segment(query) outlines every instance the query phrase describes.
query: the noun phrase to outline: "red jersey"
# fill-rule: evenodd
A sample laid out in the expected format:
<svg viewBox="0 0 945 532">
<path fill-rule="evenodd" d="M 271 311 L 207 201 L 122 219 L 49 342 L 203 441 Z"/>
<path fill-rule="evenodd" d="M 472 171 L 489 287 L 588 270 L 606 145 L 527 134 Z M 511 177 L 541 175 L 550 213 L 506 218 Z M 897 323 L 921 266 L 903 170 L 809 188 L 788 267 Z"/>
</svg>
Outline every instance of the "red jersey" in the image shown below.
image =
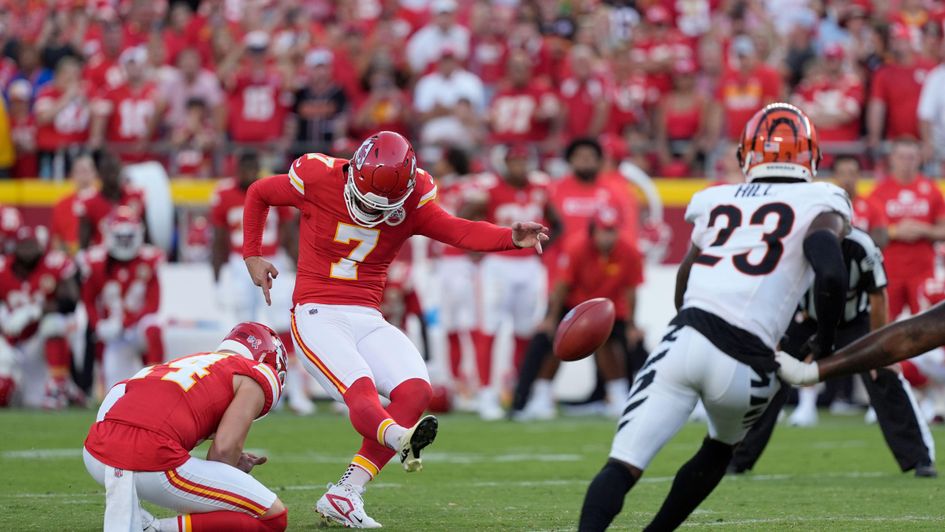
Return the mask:
<svg viewBox="0 0 945 532">
<path fill-rule="evenodd" d="M 121 85 L 125 80 L 124 72 L 118 61 L 117 57 L 109 57 L 100 52 L 92 55 L 88 62 L 83 70 L 83 78 L 90 86 L 95 87 L 101 90 L 107 90 Z"/>
<path fill-rule="evenodd" d="M 283 127 L 288 108 L 290 103 L 283 91 L 283 83 L 281 75 L 276 70 L 270 70 L 261 75 L 254 76 L 251 72 L 244 72 L 238 75 L 235 85 L 230 91 L 230 109 L 228 130 L 232 140 L 239 142 L 263 142 L 278 139 L 284 132 Z"/>
<path fill-rule="evenodd" d="M 422 305 L 410 278 L 411 269 L 409 263 L 399 260 L 394 260 L 391 265 L 381 310 L 385 320 L 406 332 L 407 318 L 412 315 L 419 317 L 423 315 Z"/>
<path fill-rule="evenodd" d="M 17 231 L 22 225 L 22 216 L 19 210 L 14 207 L 0 205 L 0 255 L 5 251 L 5 246 L 8 239 L 12 239 Z"/>
<path fill-rule="evenodd" d="M 144 199 L 143 192 L 136 188 L 126 185 L 122 189 L 121 197 L 117 203 L 105 198 L 100 191 L 78 200 L 74 211 L 78 219 L 84 218 L 88 219 L 92 226 L 92 235 L 91 244 L 95 245 L 101 243 L 103 231 L 102 224 L 115 207 L 126 206 L 136 211 L 144 219 Z"/>
<path fill-rule="evenodd" d="M 781 78 L 777 71 L 764 65 L 759 65 L 753 72 L 746 74 L 733 70 L 728 71 L 723 77 L 716 93 L 716 100 L 720 102 L 724 109 L 726 125 L 726 134 L 728 139 L 738 139 L 745 125 L 755 112 L 766 104 L 774 101 L 779 98 L 781 90 Z"/>
<path fill-rule="evenodd" d="M 16 159 L 10 173 L 12 177 L 37 177 L 39 173 L 38 158 L 36 151 L 37 129 L 34 115 L 30 114 L 26 116 L 10 116 L 10 134 L 16 153 Z"/>
<path fill-rule="evenodd" d="M 507 57 L 508 44 L 506 39 L 493 35 L 483 37 L 473 36 L 470 46 L 470 70 L 476 74 L 486 86 L 492 86 L 499 82 L 504 76 Z"/>
<path fill-rule="evenodd" d="M 643 64 L 650 62 L 661 63 L 667 61 L 672 65 L 679 61 L 691 60 L 693 56 L 693 50 L 689 39 L 673 29 L 663 35 L 639 39 L 635 43 L 631 52 L 637 59 L 638 63 Z M 658 89 L 661 94 L 665 93 L 672 89 L 672 74 L 668 72 L 653 72 L 647 75 L 650 84 Z"/>
<path fill-rule="evenodd" d="M 941 192 L 933 182 L 923 177 L 919 177 L 910 184 L 903 185 L 890 178 L 882 180 L 871 194 L 870 199 L 883 208 L 885 214 L 888 218 L 890 225 L 894 225 L 904 220 L 909 219 L 934 224 L 945 218 L 945 202 Z M 884 251 L 884 262 L 890 277 L 915 277 L 919 278 L 930 277 L 934 270 L 935 255 L 933 242 L 926 240 L 908 242 L 892 239 Z"/>
<path fill-rule="evenodd" d="M 243 209 L 246 192 L 235 179 L 224 179 L 218 184 L 211 201 L 210 221 L 214 227 L 226 229 L 230 235 L 230 252 L 242 256 L 243 240 Z M 275 257 L 279 247 L 279 228 L 282 223 L 293 218 L 296 214 L 292 208 L 279 206 L 271 211 L 262 235 L 262 257 Z"/>
<path fill-rule="evenodd" d="M 467 177 L 452 176 L 452 178 L 440 179 L 438 184 L 437 203 L 449 214 L 456 216 L 464 205 L 483 196 L 479 181 L 471 176 Z M 468 255 L 467 251 L 456 247 L 441 244 L 435 248 L 441 250 L 439 254 L 443 256 L 464 256 Z"/>
<path fill-rule="evenodd" d="M 480 180 L 480 185 L 486 198 L 486 221 L 505 227 L 510 227 L 513 223 L 524 220 L 533 221 L 546 225 L 545 214 L 549 201 L 549 181 L 546 175 L 534 172 L 528 177 L 528 181 L 523 188 L 514 187 L 503 179 L 491 174 L 484 175 Z M 534 257 L 534 249 L 515 249 L 501 253 L 503 255 L 521 257 Z"/>
<path fill-rule="evenodd" d="M 79 209 L 79 203 L 95 195 L 97 191 L 94 189 L 88 189 L 81 192 L 73 192 L 60 200 L 55 204 L 52 211 L 50 232 L 52 237 L 57 239 L 68 247 L 71 251 L 75 251 L 78 247 L 78 225 L 79 217 L 77 213 Z"/>
<path fill-rule="evenodd" d="M 885 106 L 885 129 L 884 138 L 893 139 L 903 136 L 909 136 L 918 139 L 920 135 L 917 111 L 922 85 L 928 73 L 936 65 L 925 59 L 917 58 L 913 64 L 908 66 L 893 64 L 886 64 L 874 73 L 872 80 L 870 95 L 871 100 L 881 101 Z"/>
<path fill-rule="evenodd" d="M 94 327 L 100 320 L 112 318 L 114 313 L 120 311 L 123 325 L 127 328 L 134 326 L 144 316 L 157 313 L 160 305 L 160 284 L 157 271 L 164 259 L 163 252 L 158 248 L 145 244 L 139 252 L 138 256 L 128 261 L 119 261 L 109 258 L 106 248 L 99 246 L 89 249 L 84 258 L 83 270 L 82 299 L 89 317 L 89 324 Z"/>
<path fill-rule="evenodd" d="M 625 212 L 628 201 L 629 191 L 619 188 L 613 181 L 600 176 L 593 182 L 584 182 L 573 176 L 568 176 L 553 184 L 550 195 L 550 202 L 561 219 L 563 226 L 562 241 L 566 243 L 576 237 L 586 235 L 590 221 L 601 207 L 605 205 L 610 205 L 620 209 L 622 218 L 629 223 L 632 213 Z"/>
<path fill-rule="evenodd" d="M 13 256 L 0 257 L 0 305 L 6 306 L 8 310 L 14 311 L 25 305 L 32 304 L 43 308 L 46 303 L 53 300 L 57 288 L 60 282 L 70 279 L 75 275 L 75 266 L 71 259 L 63 252 L 55 250 L 46 253 L 35 268 L 24 278 L 17 276 L 13 271 L 12 267 L 14 260 Z M 38 331 L 39 317 L 33 323 L 29 324 L 15 337 L 6 337 L 13 344 L 30 338 Z"/>
<path fill-rule="evenodd" d="M 591 78 L 583 82 L 575 78 L 568 78 L 562 82 L 559 91 L 559 97 L 566 113 L 566 124 L 564 129 L 571 139 L 590 135 L 590 126 L 595 114 L 594 109 L 599 102 L 607 100 L 610 96 L 603 81 L 597 78 Z"/>
<path fill-rule="evenodd" d="M 278 377 L 270 367 L 235 354 L 225 353 L 201 353 L 180 358 L 166 363 L 145 368 L 131 378 L 115 385 L 126 389 L 105 415 L 104 419 L 93 424 L 85 441 L 85 448 L 100 461 L 113 467 L 135 471 L 166 471 L 178 467 L 190 459 L 190 451 L 215 433 L 224 414 L 234 397 L 233 380 L 237 374 L 252 378 L 263 390 L 265 402 L 259 417 L 265 415 L 278 400 L 282 390 Z"/>
<path fill-rule="evenodd" d="M 803 81 L 796 90 L 796 97 L 800 100 L 799 106 L 807 112 L 816 127 L 819 140 L 824 141 L 854 141 L 860 139 L 860 118 L 865 97 L 863 83 L 854 75 L 845 75 L 838 78 L 829 78 L 813 81 Z M 834 112 L 840 110 L 854 116 L 845 123 L 828 125 L 824 123 L 823 117 L 826 112 Z"/>
<path fill-rule="evenodd" d="M 514 249 L 511 230 L 483 222 L 474 222 L 452 217 L 433 201 L 438 191 L 430 174 L 418 168 L 415 188 L 400 211 L 387 221 L 373 228 L 361 227 L 349 216 L 344 197 L 348 161 L 319 154 L 307 154 L 294 162 L 288 174 L 273 176 L 256 182 L 249 189 L 244 211 L 244 257 L 261 256 L 261 240 L 268 206 L 294 206 L 301 210 L 299 257 L 294 302 L 365 306 L 379 309 L 389 265 L 409 237 L 418 234 L 472 251 L 498 251 Z"/>
<path fill-rule="evenodd" d="M 87 96 L 87 90 L 83 87 L 75 98 L 59 111 L 50 122 L 38 126 L 36 134 L 37 147 L 41 150 L 54 151 L 69 145 L 83 143 L 88 139 L 89 128 L 90 108 Z M 64 94 L 55 84 L 49 83 L 41 88 L 37 94 L 33 113 L 40 114 L 45 109 L 53 108 Z"/>
<path fill-rule="evenodd" d="M 638 73 L 625 79 L 615 80 L 612 88 L 611 107 L 608 126 L 608 132 L 618 135 L 622 135 L 625 129 L 640 123 L 646 120 L 648 109 L 660 99 L 660 90 L 650 83 L 644 74 Z"/>
<path fill-rule="evenodd" d="M 158 86 L 149 82 L 135 89 L 126 83 L 107 91 L 93 103 L 96 114 L 108 116 L 108 120 L 105 133 L 107 141 L 112 142 L 124 143 L 149 139 L 149 130 L 150 124 L 159 105 Z"/>
<path fill-rule="evenodd" d="M 631 244 L 622 239 L 618 240 L 614 247 L 608 255 L 602 255 L 590 237 L 585 236 L 566 247 L 560 260 L 563 271 L 561 280 L 567 284 L 569 288 L 565 306 L 571 308 L 582 302 L 592 298 L 603 297 L 610 299 L 615 305 L 617 319 L 627 319 L 629 315 L 627 296 L 627 289 L 639 286 L 643 281 L 643 257 Z"/>
<path fill-rule="evenodd" d="M 883 206 L 878 205 L 869 198 L 865 198 L 861 196 L 856 196 L 852 201 L 853 210 L 852 225 L 868 233 L 872 230 L 879 227 L 888 227 L 889 221 L 884 211 Z"/>
<path fill-rule="evenodd" d="M 492 99 L 489 111 L 492 143 L 501 143 L 539 142 L 545 140 L 549 133 L 550 119 L 541 116 L 549 117 L 559 108 L 557 97 L 549 86 L 542 81 L 533 79 L 527 87 L 506 87 L 499 90 Z"/>
</svg>

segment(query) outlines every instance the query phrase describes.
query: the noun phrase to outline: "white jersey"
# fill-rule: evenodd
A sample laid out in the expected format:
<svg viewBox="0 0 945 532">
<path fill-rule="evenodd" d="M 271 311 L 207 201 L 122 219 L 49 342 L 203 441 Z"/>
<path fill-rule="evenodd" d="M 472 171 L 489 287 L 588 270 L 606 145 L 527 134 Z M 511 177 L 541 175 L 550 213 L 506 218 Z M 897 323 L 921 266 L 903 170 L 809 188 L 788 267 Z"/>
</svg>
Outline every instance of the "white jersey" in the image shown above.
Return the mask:
<svg viewBox="0 0 945 532">
<path fill-rule="evenodd" d="M 694 225 L 691 242 L 702 251 L 692 266 L 682 308 L 693 307 L 712 313 L 730 324 L 754 334 L 773 350 L 786 330 L 801 298 L 813 280 L 813 271 L 803 253 L 803 241 L 812 222 L 820 213 L 837 212 L 849 223 L 851 216 L 851 201 L 842 189 L 827 183 L 750 183 L 712 187 L 694 194 L 684 218 Z"/>
</svg>

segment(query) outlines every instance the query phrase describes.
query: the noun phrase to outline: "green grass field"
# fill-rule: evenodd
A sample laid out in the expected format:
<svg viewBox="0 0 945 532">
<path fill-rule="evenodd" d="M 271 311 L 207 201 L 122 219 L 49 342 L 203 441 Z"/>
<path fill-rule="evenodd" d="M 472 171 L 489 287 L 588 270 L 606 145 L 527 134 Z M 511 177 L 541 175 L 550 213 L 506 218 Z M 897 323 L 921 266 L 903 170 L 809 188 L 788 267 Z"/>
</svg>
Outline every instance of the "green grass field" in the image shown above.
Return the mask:
<svg viewBox="0 0 945 532">
<path fill-rule="evenodd" d="M 465 414 L 442 417 L 440 437 L 426 455 L 424 472 L 408 475 L 392 464 L 365 494 L 369 513 L 389 530 L 418 531 L 486 530 L 574 530 L 586 485 L 604 462 L 615 424 L 608 420 L 587 418 L 530 424 L 504 422 L 487 424 Z M 779 428 L 767 453 L 751 475 L 726 479 L 684 526 L 688 528 L 725 530 L 945 530 L 945 479 L 927 480 L 899 473 L 875 426 L 864 426 L 860 417 L 824 417 L 816 429 Z M 79 454 L 92 411 L 49 413 L 0 410 L 0 530 L 100 530 L 104 493 L 86 474 Z M 267 453 L 271 461 L 254 472 L 290 506 L 290 530 L 313 530 L 319 525 L 311 508 L 327 482 L 336 480 L 359 442 L 345 419 L 327 413 L 304 419 L 278 412 L 255 425 L 247 446 Z M 676 469 L 697 449 L 705 428 L 691 423 L 664 450 L 629 497 L 613 529 L 642 529 L 660 505 Z M 945 442 L 945 431 L 938 429 L 934 435 Z M 167 516 L 170 512 L 151 508 L 157 516 Z"/>
</svg>

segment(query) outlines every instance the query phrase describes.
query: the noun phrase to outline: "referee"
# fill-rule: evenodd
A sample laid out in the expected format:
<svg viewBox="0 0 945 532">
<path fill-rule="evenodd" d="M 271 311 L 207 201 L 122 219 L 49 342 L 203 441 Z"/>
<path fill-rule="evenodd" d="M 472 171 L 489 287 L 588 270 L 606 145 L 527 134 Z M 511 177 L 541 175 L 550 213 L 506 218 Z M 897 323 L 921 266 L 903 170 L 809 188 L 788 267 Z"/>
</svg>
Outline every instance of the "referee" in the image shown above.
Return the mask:
<svg viewBox="0 0 945 532">
<path fill-rule="evenodd" d="M 916 477 L 937 477 L 937 472 L 934 465 L 934 443 L 928 427 L 913 397 L 908 383 L 895 371 L 884 368 L 860 374 L 884 437 L 902 471 L 915 470 Z M 848 266 L 849 286 L 844 314 L 837 329 L 836 342 L 838 349 L 885 325 L 887 320 L 886 301 L 886 279 L 882 253 L 867 233 L 853 227 L 852 232 L 842 241 L 842 250 Z M 752 469 L 769 441 L 780 412 L 786 402 L 789 386 L 783 385 L 772 399 L 763 416 L 757 421 L 736 450 L 729 467 L 729 473 L 739 474 Z M 812 293 L 808 291 L 801 303 L 799 315 L 805 319 L 795 320 L 788 329 L 781 345 L 782 350 L 800 360 L 809 353 L 804 346 L 817 329 Z"/>
</svg>

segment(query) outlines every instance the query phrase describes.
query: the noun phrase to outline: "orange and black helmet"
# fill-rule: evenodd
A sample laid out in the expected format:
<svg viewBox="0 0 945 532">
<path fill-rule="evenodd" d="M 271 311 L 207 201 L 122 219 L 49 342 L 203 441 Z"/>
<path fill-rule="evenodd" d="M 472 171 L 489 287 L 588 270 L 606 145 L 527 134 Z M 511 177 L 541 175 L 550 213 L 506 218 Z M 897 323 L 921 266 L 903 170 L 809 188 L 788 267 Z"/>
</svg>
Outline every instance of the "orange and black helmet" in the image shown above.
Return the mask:
<svg viewBox="0 0 945 532">
<path fill-rule="evenodd" d="M 807 116 L 795 106 L 785 103 L 774 103 L 768 105 L 756 113 L 746 124 L 738 149 L 737 156 L 739 164 L 748 182 L 764 178 L 783 178 L 810 181 L 815 177 L 821 158 L 821 154 L 815 128 Z"/>
</svg>

